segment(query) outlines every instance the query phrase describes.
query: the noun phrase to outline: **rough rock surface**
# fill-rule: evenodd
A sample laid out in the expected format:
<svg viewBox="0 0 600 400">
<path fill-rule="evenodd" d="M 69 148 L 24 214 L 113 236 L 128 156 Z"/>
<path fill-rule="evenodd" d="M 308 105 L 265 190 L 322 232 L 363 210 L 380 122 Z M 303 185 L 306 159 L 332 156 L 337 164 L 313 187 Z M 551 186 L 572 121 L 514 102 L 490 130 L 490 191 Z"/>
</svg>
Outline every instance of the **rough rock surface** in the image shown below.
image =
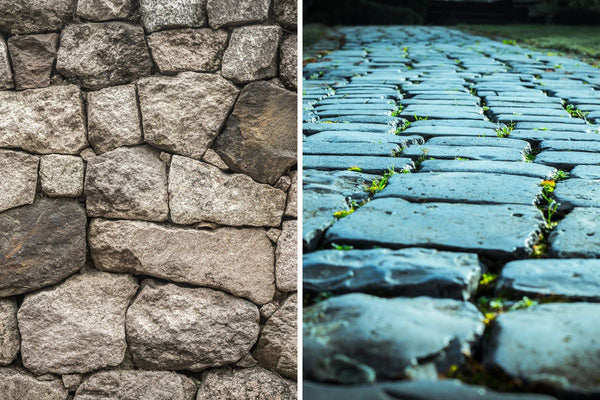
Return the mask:
<svg viewBox="0 0 600 400">
<path fill-rule="evenodd" d="M 0 299 L 0 366 L 5 365 L 9 365 L 16 357 L 19 352 L 20 346 L 20 337 L 17 322 L 17 305 L 14 299 L 7 298 L 5 299 Z"/>
<path fill-rule="evenodd" d="M 297 389 L 295 383 L 284 379 L 269 371 L 259 367 L 254 367 L 236 370 L 227 368 L 215 369 L 203 373 L 196 400 L 224 400 L 237 399 L 241 400 L 258 399 L 285 400 L 295 400 L 297 397 Z"/>
<path fill-rule="evenodd" d="M 284 221 L 282 225 L 283 229 L 277 241 L 276 254 L 276 282 L 278 290 L 288 292 L 297 290 L 297 223 L 294 219 L 289 221 Z"/>
<path fill-rule="evenodd" d="M 150 75 L 152 67 L 152 63 L 145 39 L 142 27 L 120 22 L 109 22 L 105 23 L 89 23 L 70 25 L 63 30 L 57 58 L 56 70 L 72 81 L 90 89 L 97 89 L 108 86 L 127 83 L 143 76 Z"/>
<path fill-rule="evenodd" d="M 75 0 L 22 0 L 18 1 L 6 0 L 0 1 L 0 31 L 12 34 L 22 34 L 38 32 L 59 30 L 71 19 Z"/>
<path fill-rule="evenodd" d="M 281 306 L 269 319 L 262 330 L 255 350 L 253 354 L 260 364 L 272 370 L 289 379 L 296 379 L 297 371 L 297 294 L 292 294 L 285 300 Z"/>
<path fill-rule="evenodd" d="M 245 297 L 258 304 L 270 302 L 275 292 L 273 266 L 274 262 L 272 247 L 263 229 L 245 229 L 219 228 L 211 231 L 191 229 L 139 221 L 117 221 L 94 219 L 89 225 L 89 243 L 91 254 L 97 268 L 113 272 L 128 272 L 209 287 L 226 291 L 235 295 Z"/>
<path fill-rule="evenodd" d="M 154 33 L 148 36 L 148 44 L 152 52 L 152 56 L 162 74 L 170 74 L 185 71 L 212 72 L 219 70 L 221 65 L 221 59 L 227 43 L 228 35 L 225 30 L 197 29 L 180 29 Z"/>
<path fill-rule="evenodd" d="M 140 0 L 140 9 L 142 21 L 147 32 L 152 32 L 169 28 L 188 27 L 199 27 L 204 26 L 206 21 L 205 8 L 207 0 L 171 0 L 167 2 L 160 0 Z"/>
<path fill-rule="evenodd" d="M 194 400 L 196 393 L 196 385 L 190 378 L 170 371 L 120 370 L 122 371 L 103 371 L 92 374 L 81 384 L 77 390 L 74 400 L 103 400 L 108 398 L 116 400 L 140 400 L 144 399 L 161 400 Z"/>
<path fill-rule="evenodd" d="M 59 35 L 54 33 L 44 34 L 21 36 L 13 36 L 8 41 L 8 46 L 13 67 L 14 72 L 15 86 L 17 90 L 49 86 L 53 66 L 58 48 L 58 43 Z"/>
<path fill-rule="evenodd" d="M 4 260 L 0 269 L 0 297 L 23 293 L 57 283 L 82 268 L 86 257 L 86 218 L 84 209 L 76 202 L 60 199 L 43 199 L 33 204 L 0 213 L 0 259 Z"/>
<path fill-rule="evenodd" d="M 4 90 L 11 89 L 14 87 L 12 71 L 10 62 L 8 58 L 8 51 L 5 39 L 1 34 L 0 37 L 0 90 Z"/>
<path fill-rule="evenodd" d="M 131 85 L 126 85 L 102 89 L 88 94 L 88 133 L 89 141 L 98 155 L 122 146 L 127 146 L 143 143 L 143 139 L 140 124 L 140 118 L 138 110 L 135 87 Z"/>
<path fill-rule="evenodd" d="M 286 196 L 284 192 L 264 184 L 257 183 L 247 176 L 242 174 L 228 174 L 211 165 L 185 157 L 173 156 L 169 176 L 169 200 L 172 220 L 176 223 L 183 224 L 189 224 L 205 221 L 234 226 L 279 226 L 285 206 Z"/>
<path fill-rule="evenodd" d="M 84 170 L 84 163 L 82 158 L 77 156 L 53 154 L 42 156 L 40 162 L 40 178 L 42 189 L 47 196 L 54 197 L 79 197 L 83 192 Z"/>
<path fill-rule="evenodd" d="M 571 258 L 575 257 L 586 258 L 600 258 L 600 208 L 590 208 L 576 207 L 553 229 L 548 238 L 549 248 L 549 254 L 558 258 Z"/>
<path fill-rule="evenodd" d="M 207 288 L 185 288 L 170 284 L 164 285 L 145 280 L 144 286 L 127 311 L 126 328 L 129 347 L 136 366 L 143 369 L 190 370 L 200 370 L 210 367 L 216 367 L 239 361 L 251 348 L 257 340 L 259 329 L 259 311 L 255 305 L 244 300 Z"/>
<path fill-rule="evenodd" d="M 88 216 L 99 217 L 139 219 L 154 221 L 163 221 L 167 219 L 168 213 L 167 177 L 165 164 L 160 160 L 158 151 L 147 146 L 121 147 L 88 160 L 84 189 L 86 198 L 86 208 Z"/>
<path fill-rule="evenodd" d="M 297 194 L 298 186 L 298 182 L 297 171 L 291 171 L 289 175 L 291 179 L 291 185 L 288 191 L 288 196 L 286 208 L 284 215 L 287 217 L 297 217 L 297 200 L 298 196 Z"/>
<path fill-rule="evenodd" d="M 9 147 L 20 148 L 30 152 L 46 154 L 53 153 L 59 153 L 76 154 L 88 146 L 83 111 L 83 104 L 78 86 L 66 85 L 16 92 L 0 92 L 0 147 Z"/>
<path fill-rule="evenodd" d="M 262 22 L 267 19 L 269 10 L 270 0 L 208 0 L 207 6 L 208 22 L 213 29 L 228 25 L 238 25 L 251 23 Z"/>
<path fill-rule="evenodd" d="M 280 47 L 280 75 L 281 79 L 286 86 L 296 90 L 297 86 L 297 35 L 289 35 L 282 43 Z"/>
<path fill-rule="evenodd" d="M 294 0 L 274 0 L 274 5 L 273 5 L 275 16 L 278 22 L 287 28 L 295 29 L 297 25 L 297 2 Z"/>
<path fill-rule="evenodd" d="M 228 47 L 224 53 L 222 71 L 223 76 L 237 83 L 243 83 L 261 79 L 270 78 L 276 76 L 277 72 L 277 52 L 282 34 L 282 29 L 278 26 L 260 26 L 256 25 L 237 28 L 232 32 Z"/>
<path fill-rule="evenodd" d="M 67 400 L 68 396 L 68 392 L 64 388 L 60 379 L 54 378 L 47 380 L 38 379 L 34 376 L 22 370 L 13 368 L 0 368 L 0 392 L 3 400 L 22 400 L 26 399 L 63 400 Z"/>
<path fill-rule="evenodd" d="M 77 7 L 77 15 L 84 19 L 95 21 L 104 21 L 118 19 L 124 19 L 128 17 L 132 10 L 132 0 L 78 0 Z"/>
<path fill-rule="evenodd" d="M 125 338 L 125 312 L 138 287 L 137 281 L 131 275 L 118 275 L 95 271 L 86 271 L 85 273 L 73 276 L 57 286 L 47 288 L 26 296 L 18 312 L 18 321 L 22 339 L 21 352 L 24 366 L 36 374 L 54 373 L 59 374 L 86 373 L 97 369 L 118 365 L 123 360 L 127 344 Z"/>
<path fill-rule="evenodd" d="M 238 93 L 238 89 L 228 81 L 217 75 L 186 72 L 180 74 L 176 77 L 155 77 L 139 80 L 138 87 L 143 123 L 144 134 L 146 142 L 162 149 L 191 157 L 201 159 L 207 148 L 211 145 L 224 123 L 234 103 Z"/>
<path fill-rule="evenodd" d="M 297 97 L 294 93 L 267 82 L 255 82 L 244 87 L 223 131 L 216 140 L 214 148 L 232 170 L 248 174 L 257 181 L 273 185 L 297 161 L 296 107 Z"/>
<path fill-rule="evenodd" d="M 20 152 L 8 150 L 0 150 L 0 212 L 15 207 L 26 204 L 31 204 L 34 200 L 37 182 L 38 161 L 38 157 Z"/>
</svg>

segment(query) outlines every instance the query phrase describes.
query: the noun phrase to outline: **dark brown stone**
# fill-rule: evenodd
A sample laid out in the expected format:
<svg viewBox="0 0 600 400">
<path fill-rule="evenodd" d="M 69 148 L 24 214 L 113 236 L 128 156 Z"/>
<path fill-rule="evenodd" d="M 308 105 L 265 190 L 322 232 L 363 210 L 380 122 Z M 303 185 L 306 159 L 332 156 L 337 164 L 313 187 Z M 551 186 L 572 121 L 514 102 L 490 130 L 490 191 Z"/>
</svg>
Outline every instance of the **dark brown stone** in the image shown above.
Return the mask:
<svg viewBox="0 0 600 400">
<path fill-rule="evenodd" d="M 54 33 L 49 34 L 45 34 L 21 36 L 13 36 L 8 41 L 8 46 L 12 62 L 16 89 L 20 90 L 24 89 L 44 87 L 49 86 L 52 70 L 58 47 L 58 43 L 59 35 Z"/>
</svg>

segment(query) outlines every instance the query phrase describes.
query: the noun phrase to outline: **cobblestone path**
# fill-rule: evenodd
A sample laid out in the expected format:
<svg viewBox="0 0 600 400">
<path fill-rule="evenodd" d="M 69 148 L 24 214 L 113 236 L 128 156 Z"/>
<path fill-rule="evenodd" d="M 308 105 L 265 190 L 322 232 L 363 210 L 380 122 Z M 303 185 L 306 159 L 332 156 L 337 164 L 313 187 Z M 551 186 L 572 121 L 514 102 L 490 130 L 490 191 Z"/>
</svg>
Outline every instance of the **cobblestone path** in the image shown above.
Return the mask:
<svg viewBox="0 0 600 400">
<path fill-rule="evenodd" d="M 304 68 L 303 206 L 304 210 L 304 394 L 306 399 L 600 399 L 600 175 L 600 71 L 582 62 L 437 27 L 363 27 L 340 29 L 345 38 L 336 49 L 331 41 L 319 43 L 315 50 L 329 50 Z"/>
</svg>

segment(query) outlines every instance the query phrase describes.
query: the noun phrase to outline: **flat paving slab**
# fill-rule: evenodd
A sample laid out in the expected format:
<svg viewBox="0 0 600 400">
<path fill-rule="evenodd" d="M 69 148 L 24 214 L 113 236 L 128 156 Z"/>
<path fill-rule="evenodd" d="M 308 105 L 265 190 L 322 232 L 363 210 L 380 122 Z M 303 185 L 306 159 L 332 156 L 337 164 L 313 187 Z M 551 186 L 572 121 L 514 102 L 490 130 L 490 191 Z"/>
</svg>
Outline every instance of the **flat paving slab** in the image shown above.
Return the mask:
<svg viewBox="0 0 600 400">
<path fill-rule="evenodd" d="M 586 207 L 595 207 L 600 208 L 600 179 L 580 179 L 572 178 L 565 181 L 559 182 L 557 184 L 554 191 L 554 198 L 561 204 L 561 208 Z"/>
<path fill-rule="evenodd" d="M 549 254 L 554 257 L 563 258 L 600 258 L 600 208 L 574 208 L 565 218 L 561 220 L 551 233 L 548 239 L 549 247 Z"/>
<path fill-rule="evenodd" d="M 463 158 L 477 160 L 515 161 L 524 161 L 524 150 L 507 147 L 464 146 L 451 146 L 431 145 L 427 144 L 421 145 L 411 146 L 402 151 L 401 155 L 405 157 L 417 158 L 420 157 L 442 159 L 450 159 Z"/>
<path fill-rule="evenodd" d="M 551 167 L 534 163 L 503 161 L 489 161 L 467 160 L 424 160 L 420 166 L 420 172 L 471 172 L 494 173 L 536 177 L 546 179 L 552 178 L 556 173 L 558 169 Z"/>
<path fill-rule="evenodd" d="M 347 170 L 351 168 L 356 169 L 360 172 L 369 173 L 373 173 L 381 175 L 388 170 L 400 171 L 405 169 L 409 170 L 413 168 L 414 164 L 412 160 L 408 158 L 387 157 L 365 156 L 325 156 L 303 155 L 303 166 L 308 169 L 327 170 Z"/>
</svg>

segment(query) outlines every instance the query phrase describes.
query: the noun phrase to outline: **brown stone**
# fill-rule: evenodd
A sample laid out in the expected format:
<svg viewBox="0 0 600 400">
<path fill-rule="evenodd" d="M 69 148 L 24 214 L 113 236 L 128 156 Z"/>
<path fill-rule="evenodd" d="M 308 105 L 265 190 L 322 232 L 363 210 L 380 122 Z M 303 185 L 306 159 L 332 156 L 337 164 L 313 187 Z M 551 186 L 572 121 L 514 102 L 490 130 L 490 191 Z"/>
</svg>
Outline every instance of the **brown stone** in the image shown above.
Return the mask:
<svg viewBox="0 0 600 400">
<path fill-rule="evenodd" d="M 26 204 L 32 204 L 35 196 L 38 174 L 38 168 L 39 158 L 26 153 L 8 150 L 0 150 L 0 212 Z"/>
<path fill-rule="evenodd" d="M 43 87 L 49 86 L 53 66 L 58 48 L 58 43 L 59 35 L 54 33 L 42 34 L 22 36 L 13 36 L 7 41 L 14 72 L 15 86 L 18 90 Z"/>
</svg>

